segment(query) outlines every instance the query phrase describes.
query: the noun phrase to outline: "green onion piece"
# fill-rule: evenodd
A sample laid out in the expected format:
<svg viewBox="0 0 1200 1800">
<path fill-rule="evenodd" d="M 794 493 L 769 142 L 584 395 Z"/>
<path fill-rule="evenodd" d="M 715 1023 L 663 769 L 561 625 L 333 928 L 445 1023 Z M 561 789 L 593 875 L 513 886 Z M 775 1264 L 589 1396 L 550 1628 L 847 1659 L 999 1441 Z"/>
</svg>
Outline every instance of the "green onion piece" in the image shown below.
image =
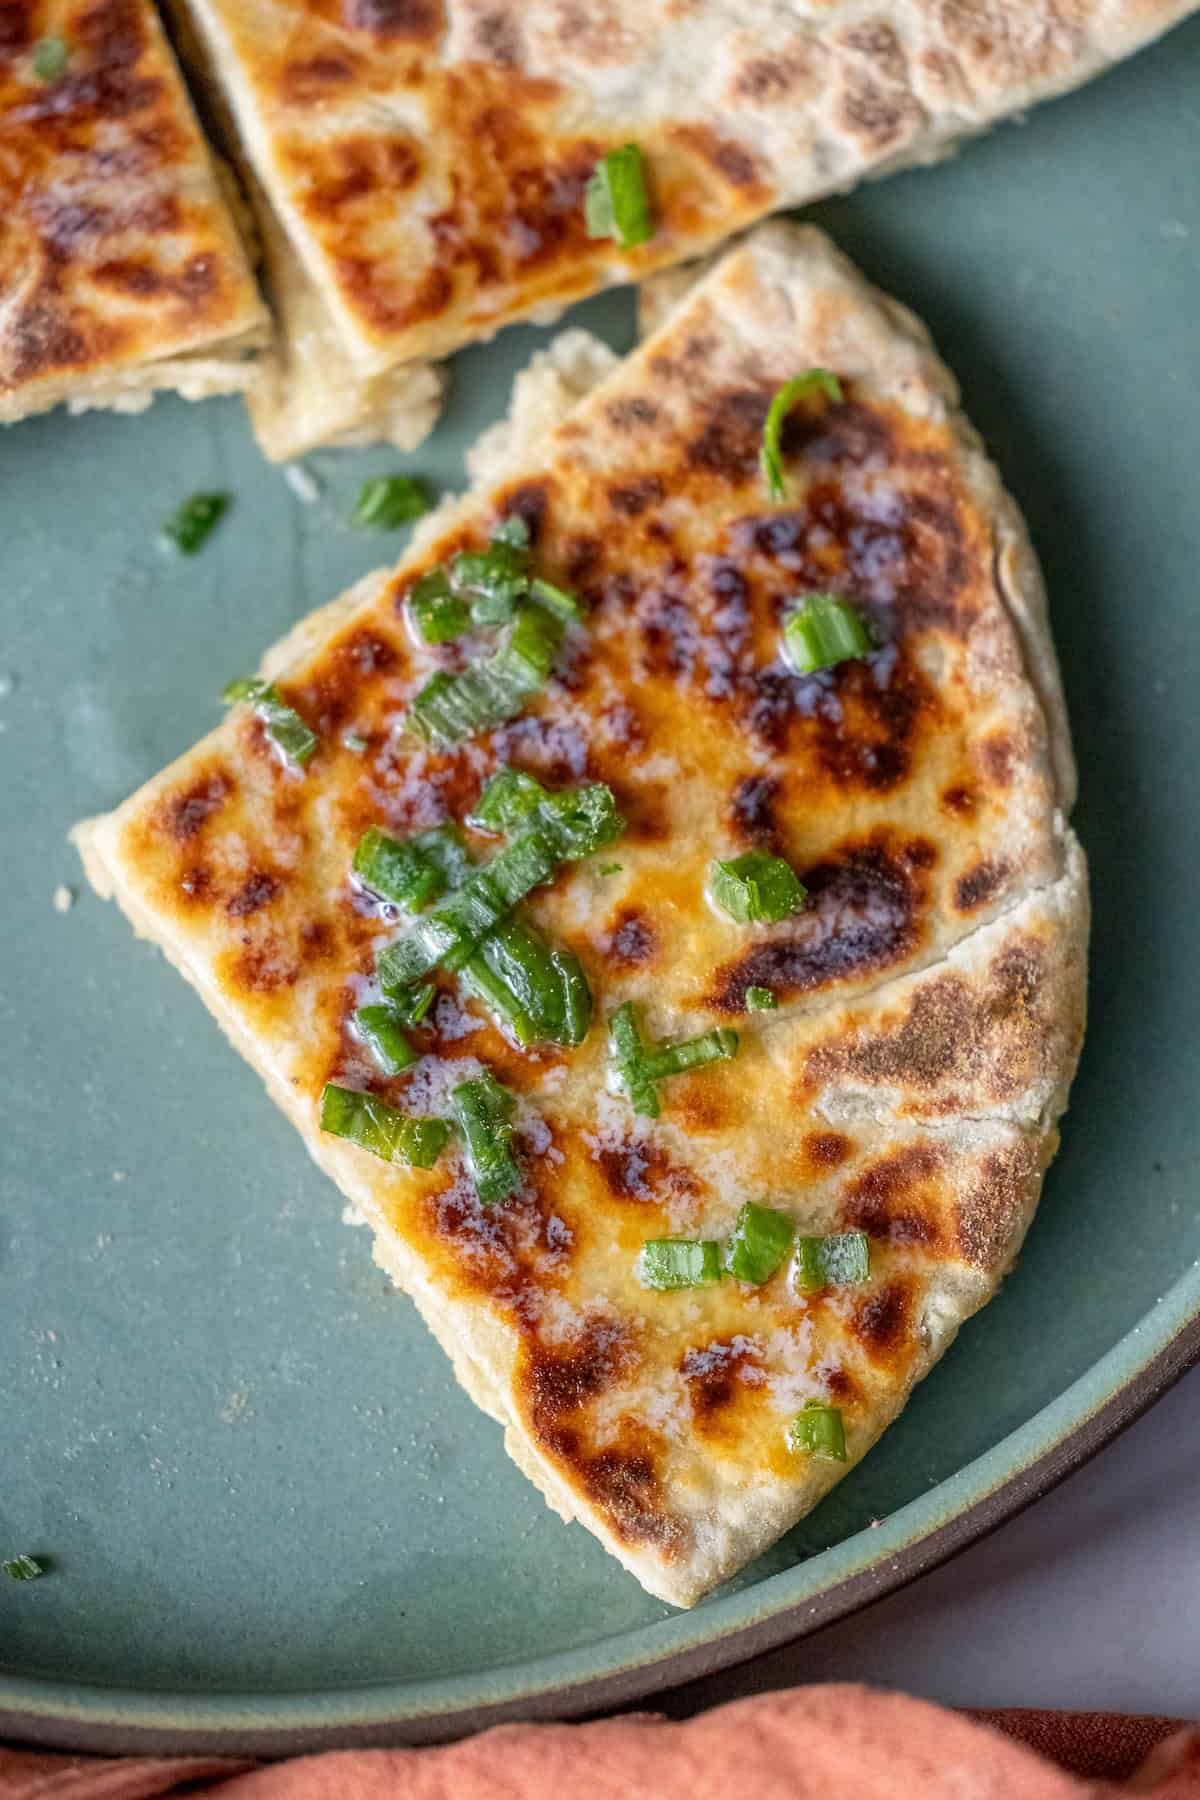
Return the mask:
<svg viewBox="0 0 1200 1800">
<path fill-rule="evenodd" d="M 389 1003 L 394 1010 L 397 1021 L 402 1028 L 410 1028 L 421 1024 L 429 1011 L 437 992 L 434 984 L 424 984 L 418 987 L 402 989 L 392 997 Z"/>
<path fill-rule="evenodd" d="M 576 1045 L 586 1036 L 591 1017 L 591 994 L 582 966 L 571 952 L 550 949 L 537 932 L 519 917 L 509 918 L 486 937 L 459 972 L 463 987 L 491 1009 L 522 1046 L 544 1041 Z"/>
<path fill-rule="evenodd" d="M 789 916 L 804 904 L 808 893 L 785 860 L 766 852 L 754 849 L 732 860 L 716 861 L 710 867 L 710 888 L 713 898 L 731 917 L 740 922 L 777 922 Z"/>
<path fill-rule="evenodd" d="M 441 962 L 450 970 L 461 969 L 484 937 L 535 887 L 552 878 L 561 862 L 579 860 L 601 847 L 622 830 L 624 822 L 617 810 L 611 791 L 604 784 L 594 783 L 548 795 L 539 805 L 536 824 L 512 840 L 486 864 L 474 872 L 438 908 L 380 954 L 376 967 L 388 994 L 421 978 Z M 486 805 L 491 783 L 479 803 Z"/>
<path fill-rule="evenodd" d="M 451 1129 L 445 1121 L 433 1118 L 412 1118 L 374 1096 L 327 1082 L 322 1094 L 320 1127 L 323 1131 L 348 1140 L 386 1161 L 423 1168 L 432 1167 L 448 1141 Z"/>
<path fill-rule="evenodd" d="M 494 528 L 491 534 L 491 542 L 496 543 L 503 543 L 520 550 L 528 550 L 530 543 L 530 530 L 527 522 L 521 514 L 514 513 L 501 520 Z"/>
<path fill-rule="evenodd" d="M 451 1098 L 456 1117 L 466 1142 L 467 1159 L 480 1203 L 484 1206 L 498 1204 L 511 1197 L 521 1186 L 522 1174 L 512 1147 L 514 1098 L 488 1071 L 479 1077 L 461 1084 L 452 1090 Z"/>
<path fill-rule="evenodd" d="M 744 1002 L 747 1011 L 756 1011 L 775 1010 L 778 1006 L 778 1000 L 772 990 L 766 987 L 751 984 L 745 991 Z"/>
<path fill-rule="evenodd" d="M 46 82 L 54 81 L 63 74 L 67 66 L 69 54 L 67 43 L 60 37 L 48 36 L 41 39 L 33 46 L 32 55 L 33 72 L 39 80 Z"/>
<path fill-rule="evenodd" d="M 530 594 L 533 599 L 568 622 L 578 622 L 583 616 L 583 609 L 576 596 L 538 576 L 530 582 Z"/>
<path fill-rule="evenodd" d="M 452 592 L 444 569 L 437 567 L 418 578 L 409 593 L 407 602 L 410 613 L 420 635 L 425 642 L 434 644 L 453 640 L 467 631 L 471 622 L 470 610 L 465 601 Z"/>
<path fill-rule="evenodd" d="M 551 673 L 564 630 L 563 620 L 539 605 L 523 602 L 517 609 L 503 645 L 487 660 L 455 675 L 440 670 L 416 695 L 406 716 L 409 728 L 436 747 L 445 748 L 476 732 L 491 728 L 519 715 L 528 698 L 544 685 Z"/>
<path fill-rule="evenodd" d="M 828 1459 L 844 1462 L 848 1459 L 843 1417 L 839 1408 L 828 1406 L 811 1399 L 793 1421 L 788 1431 L 788 1442 L 791 1449 Z"/>
<path fill-rule="evenodd" d="M 801 1237 L 797 1239 L 792 1278 L 795 1286 L 800 1292 L 816 1292 L 826 1287 L 860 1283 L 868 1279 L 870 1271 L 870 1254 L 869 1239 L 863 1231 L 854 1230 L 821 1237 Z"/>
<path fill-rule="evenodd" d="M 454 825 L 444 825 L 407 840 L 397 840 L 373 825 L 364 833 L 356 848 L 352 865 L 354 873 L 364 887 L 408 911 L 416 912 L 463 879 L 470 864 L 459 834 Z"/>
<path fill-rule="evenodd" d="M 232 502 L 229 493 L 209 493 L 198 493 L 185 500 L 162 528 L 160 536 L 164 546 L 188 555 L 197 553 Z"/>
<path fill-rule="evenodd" d="M 22 1581 L 34 1580 L 40 1577 L 46 1572 L 43 1563 L 34 1557 L 23 1553 L 1 1563 L 0 1567 L 7 1576 L 15 1580 Z"/>
<path fill-rule="evenodd" d="M 835 375 L 824 369 L 814 368 L 783 384 L 773 397 L 766 417 L 760 454 L 760 467 L 772 498 L 778 500 L 787 497 L 780 439 L 786 416 L 800 399 L 812 393 L 820 392 L 831 402 L 840 403 L 843 398 L 842 388 Z"/>
<path fill-rule="evenodd" d="M 250 700 L 270 737 L 290 761 L 302 767 L 308 762 L 318 746 L 319 740 L 296 711 L 285 703 L 276 686 L 259 678 L 237 678 L 228 682 L 222 692 L 222 699 L 227 705 Z"/>
<path fill-rule="evenodd" d="M 798 673 L 806 674 L 867 655 L 873 647 L 872 635 L 867 625 L 849 602 L 834 594 L 813 594 L 784 621 L 784 648 L 789 662 Z"/>
<path fill-rule="evenodd" d="M 394 1077 L 418 1060 L 417 1053 L 405 1036 L 399 1011 L 393 1003 L 385 1003 L 363 1006 L 354 1013 L 355 1025 L 381 1073 L 388 1077 Z"/>
<path fill-rule="evenodd" d="M 650 1289 L 667 1290 L 713 1285 L 722 1279 L 720 1244 L 713 1240 L 690 1240 L 661 1239 L 645 1241 L 638 1258 L 637 1273 L 642 1285 Z"/>
<path fill-rule="evenodd" d="M 486 550 L 459 552 L 452 561 L 449 578 L 453 593 L 469 598 L 471 622 L 480 627 L 505 623 L 513 616 L 517 603 L 526 597 L 530 585 L 527 548 L 513 541 L 510 535 L 494 536 Z"/>
<path fill-rule="evenodd" d="M 736 1056 L 739 1045 L 739 1037 L 736 1031 L 726 1026 L 712 1029 L 691 1039 L 664 1044 L 653 1049 L 646 1058 L 646 1068 L 651 1079 L 655 1081 L 701 1067 L 718 1060 L 727 1060 Z"/>
<path fill-rule="evenodd" d="M 761 1284 L 774 1275 L 788 1255 L 794 1236 L 793 1220 L 782 1211 L 747 1201 L 739 1211 L 734 1230 L 726 1249 L 726 1266 L 730 1273 L 743 1282 Z"/>
<path fill-rule="evenodd" d="M 609 153 L 598 162 L 588 182 L 585 194 L 585 217 L 588 238 L 612 238 L 623 247 L 633 247 L 649 240 L 654 234 L 654 223 L 646 191 L 642 154 L 638 146 L 631 143 Z"/>
<path fill-rule="evenodd" d="M 528 820 L 549 797 L 548 790 L 533 777 L 521 771 L 505 766 L 486 783 L 472 812 L 467 816 L 466 823 L 475 829 L 500 835 L 510 832 L 514 826 Z"/>
<path fill-rule="evenodd" d="M 429 510 L 429 501 L 418 483 L 407 475 L 378 476 L 366 482 L 360 492 L 351 520 L 358 527 L 388 530 L 397 529 L 421 516 Z"/>
<path fill-rule="evenodd" d="M 361 735 L 347 732 L 342 735 L 341 742 L 342 746 L 348 751 L 356 755 L 362 755 L 368 747 L 368 740 Z"/>
<path fill-rule="evenodd" d="M 595 871 L 597 876 L 603 878 L 622 872 L 623 868 L 622 864 L 618 862 L 610 862 L 599 866 Z"/>
<path fill-rule="evenodd" d="M 658 1118 L 661 1109 L 656 1087 L 647 1069 L 647 1053 L 639 1032 L 632 1002 L 626 1001 L 616 1009 L 609 1022 L 609 1046 L 613 1069 L 635 1112 L 641 1116 Z"/>
</svg>

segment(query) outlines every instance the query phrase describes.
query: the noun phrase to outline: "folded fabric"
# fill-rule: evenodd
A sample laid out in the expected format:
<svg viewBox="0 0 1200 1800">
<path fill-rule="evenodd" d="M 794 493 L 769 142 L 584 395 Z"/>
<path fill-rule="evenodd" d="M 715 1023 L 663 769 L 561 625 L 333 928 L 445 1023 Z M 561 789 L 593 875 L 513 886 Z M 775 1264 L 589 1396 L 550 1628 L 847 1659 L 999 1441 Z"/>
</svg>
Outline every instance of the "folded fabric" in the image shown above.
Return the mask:
<svg viewBox="0 0 1200 1800">
<path fill-rule="evenodd" d="M 1200 1730 L 1165 1719 L 1029 1712 L 979 1714 L 975 1721 L 919 1700 L 845 1684 L 755 1695 L 678 1724 L 645 1713 L 578 1725 L 506 1725 L 443 1748 L 332 1752 L 263 1767 L 212 1757 L 101 1759 L 0 1750 L 0 1800 L 155 1800 L 159 1796 L 213 1794 L 227 1800 L 555 1800 L 569 1790 L 573 1800 L 725 1800 L 733 1792 L 764 1800 L 878 1800 L 915 1793 L 923 1800 L 1092 1800 L 1123 1794 L 1166 1800 L 1200 1800 Z"/>
</svg>

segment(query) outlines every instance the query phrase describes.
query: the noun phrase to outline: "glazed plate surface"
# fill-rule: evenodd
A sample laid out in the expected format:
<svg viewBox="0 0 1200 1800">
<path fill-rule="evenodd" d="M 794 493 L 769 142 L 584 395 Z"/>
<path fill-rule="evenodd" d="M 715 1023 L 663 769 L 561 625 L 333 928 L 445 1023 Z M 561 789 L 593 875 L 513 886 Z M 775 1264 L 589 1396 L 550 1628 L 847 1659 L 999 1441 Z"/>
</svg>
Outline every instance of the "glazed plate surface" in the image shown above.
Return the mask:
<svg viewBox="0 0 1200 1800">
<path fill-rule="evenodd" d="M 220 688 L 301 615 L 403 546 L 345 523 L 366 475 L 406 466 L 438 488 L 460 484 L 462 450 L 503 407 L 513 373 L 545 333 L 519 329 L 458 358 L 444 424 L 420 452 L 312 456 L 321 497 L 308 505 L 257 455 L 238 402 L 159 402 L 142 418 L 45 416 L 0 434 L 0 838 L 5 855 L 0 964 L 0 1061 L 7 1114 L 0 1154 L 0 1555 L 31 1551 L 53 1566 L 42 1582 L 0 1584 L 0 1735 L 73 1745 L 285 1749 L 309 1744 L 443 1736 L 505 1715 L 578 1711 L 643 1695 L 808 1630 L 883 1592 L 1004 1518 L 1110 1436 L 1200 1350 L 1199 1036 L 1200 693 L 1200 406 L 1200 19 L 1132 63 L 943 164 L 811 210 L 870 275 L 927 319 L 1044 560 L 1082 776 L 1077 825 L 1091 860 L 1095 911 L 1090 1032 L 1059 1157 L 1020 1266 L 865 1463 L 771 1554 L 688 1616 L 647 1597 L 585 1531 L 560 1524 L 504 1455 L 498 1428 L 473 1409 L 408 1303 L 387 1285 L 336 1195 L 183 982 L 83 887 L 65 832 L 78 817 L 108 809 L 212 724 Z M 156 546 L 157 526 L 193 490 L 233 492 L 231 514 L 195 561 L 166 559 Z M 632 296 L 617 292 L 573 313 L 620 349 L 633 341 Z"/>
</svg>

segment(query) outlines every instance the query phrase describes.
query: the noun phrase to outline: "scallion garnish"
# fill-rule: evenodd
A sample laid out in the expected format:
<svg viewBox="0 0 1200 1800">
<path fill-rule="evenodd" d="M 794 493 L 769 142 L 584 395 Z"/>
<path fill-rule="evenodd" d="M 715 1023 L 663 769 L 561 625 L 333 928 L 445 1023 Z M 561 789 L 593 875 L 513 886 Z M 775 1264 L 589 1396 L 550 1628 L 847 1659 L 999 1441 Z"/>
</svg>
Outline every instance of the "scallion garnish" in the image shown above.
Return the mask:
<svg viewBox="0 0 1200 1800">
<path fill-rule="evenodd" d="M 449 583 L 454 593 L 469 600 L 471 620 L 478 628 L 505 623 L 512 617 L 518 602 L 526 597 L 530 588 L 528 548 L 524 545 L 513 541 L 511 533 L 505 534 L 495 533 L 487 549 L 459 552 L 450 564 Z"/>
<path fill-rule="evenodd" d="M 714 1028 L 691 1039 L 651 1046 L 644 1043 L 638 1030 L 632 1003 L 627 1001 L 615 1010 L 609 1025 L 612 1067 L 619 1083 L 637 1114 L 657 1118 L 661 1110 L 656 1083 L 662 1079 L 735 1056 L 739 1045 L 738 1033 L 727 1027 Z"/>
<path fill-rule="evenodd" d="M 738 922 L 777 922 L 789 916 L 804 904 L 808 893 L 791 868 L 782 858 L 760 850 L 753 850 L 731 860 L 713 862 L 710 871 L 710 890 L 715 901 Z"/>
<path fill-rule="evenodd" d="M 417 1053 L 404 1035 L 402 1016 L 395 1003 L 384 1002 L 359 1007 L 354 1014 L 354 1022 L 360 1036 L 370 1051 L 377 1067 L 386 1077 L 394 1077 L 418 1060 Z"/>
<path fill-rule="evenodd" d="M 362 527 L 388 530 L 397 529 L 421 516 L 429 510 L 429 501 L 418 483 L 407 475 L 378 476 L 367 481 L 361 490 L 352 517 L 353 524 Z"/>
<path fill-rule="evenodd" d="M 252 704 L 267 733 L 289 761 L 301 767 L 308 762 L 318 746 L 319 739 L 295 710 L 285 702 L 274 684 L 258 678 L 238 678 L 228 682 L 221 697 L 227 705 L 247 701 Z"/>
<path fill-rule="evenodd" d="M 433 1167 L 449 1138 L 450 1126 L 441 1119 L 410 1117 L 370 1094 L 327 1083 L 322 1094 L 320 1128 L 326 1132 L 348 1140 L 386 1161 L 423 1168 Z"/>
<path fill-rule="evenodd" d="M 520 550 L 528 550 L 530 543 L 530 533 L 528 524 L 524 517 L 518 513 L 513 513 L 502 519 L 493 529 L 490 540 L 494 543 L 503 543 Z"/>
<path fill-rule="evenodd" d="M 534 602 L 520 603 L 501 647 L 487 660 L 455 675 L 441 670 L 416 694 L 407 714 L 407 724 L 418 735 L 442 749 L 475 732 L 491 728 L 517 716 L 530 696 L 539 690 L 549 678 L 564 631 L 564 622 L 554 613 Z"/>
<path fill-rule="evenodd" d="M 650 1289 L 667 1290 L 713 1285 L 722 1279 L 721 1246 L 716 1240 L 658 1239 L 645 1241 L 638 1258 L 637 1273 L 642 1285 Z"/>
<path fill-rule="evenodd" d="M 811 1399 L 792 1422 L 787 1433 L 789 1447 L 793 1450 L 843 1462 L 848 1458 L 843 1417 L 840 1409 Z"/>
<path fill-rule="evenodd" d="M 467 816 L 466 823 L 474 829 L 498 835 L 508 834 L 515 826 L 526 822 L 549 796 L 547 789 L 533 777 L 522 771 L 505 766 L 486 783 L 472 812 Z"/>
<path fill-rule="evenodd" d="M 873 638 L 867 625 L 852 605 L 842 597 L 832 594 L 813 594 L 785 619 L 783 629 L 785 653 L 793 668 L 800 674 L 807 674 L 867 655 L 873 647 Z"/>
<path fill-rule="evenodd" d="M 601 878 L 606 878 L 623 871 L 623 864 L 616 862 L 610 862 L 601 865 L 595 870 L 596 875 Z"/>
<path fill-rule="evenodd" d="M 434 644 L 453 640 L 467 631 L 471 622 L 470 610 L 466 602 L 451 590 L 446 571 L 439 565 L 417 579 L 409 593 L 407 603 L 417 630 L 425 642 Z"/>
<path fill-rule="evenodd" d="M 751 985 L 745 990 L 744 1003 L 747 1011 L 756 1011 L 775 1010 L 778 1006 L 777 998 L 771 989 L 763 986 Z"/>
<path fill-rule="evenodd" d="M 870 1253 L 869 1238 L 861 1230 L 823 1236 L 805 1236 L 797 1239 L 792 1275 L 795 1287 L 802 1292 L 816 1292 L 826 1287 L 856 1284 L 868 1280 L 870 1271 Z"/>
<path fill-rule="evenodd" d="M 69 53 L 67 44 L 61 37 L 48 36 L 39 40 L 32 48 L 32 66 L 35 77 L 44 82 L 54 81 L 64 73 L 68 62 Z"/>
<path fill-rule="evenodd" d="M 355 755 L 362 755 L 368 747 L 368 740 L 359 734 L 347 732 L 342 735 L 341 742 L 343 748 Z"/>
<path fill-rule="evenodd" d="M 739 1280 L 757 1285 L 765 1282 L 777 1271 L 788 1255 L 794 1236 L 793 1220 L 782 1211 L 747 1201 L 740 1209 L 733 1233 L 726 1248 L 726 1268 Z"/>
<path fill-rule="evenodd" d="M 551 949 L 534 929 L 518 917 L 511 917 L 489 934 L 459 971 L 463 986 L 491 1009 L 522 1046 L 543 1041 L 575 1046 L 585 1038 L 591 1019 L 591 994 L 582 966 L 571 952 Z"/>
<path fill-rule="evenodd" d="M 467 1158 L 480 1204 L 486 1206 L 497 1204 L 511 1197 L 521 1186 L 522 1174 L 512 1146 L 515 1099 L 488 1071 L 452 1089 L 452 1104 L 466 1143 Z"/>
<path fill-rule="evenodd" d="M 452 825 L 436 827 L 408 840 L 397 840 L 373 825 L 363 834 L 354 853 L 353 872 L 364 887 L 408 911 L 416 912 L 463 879 L 470 864 L 457 829 Z"/>
<path fill-rule="evenodd" d="M 230 505 L 231 497 L 228 493 L 196 493 L 183 502 L 161 529 L 160 537 L 165 547 L 190 556 L 198 552 Z"/>
<path fill-rule="evenodd" d="M 638 145 L 630 143 L 606 154 L 597 164 L 588 182 L 585 194 L 585 213 L 587 234 L 591 238 L 611 238 L 626 249 L 647 242 L 654 234 L 654 224 L 647 195 L 642 155 Z"/>
<path fill-rule="evenodd" d="M 532 598 L 568 622 L 578 622 L 583 616 L 583 608 L 576 596 L 540 577 L 535 577 L 530 583 L 529 591 Z"/>
<path fill-rule="evenodd" d="M 429 983 L 416 987 L 403 989 L 392 996 L 390 1003 L 400 1026 L 405 1029 L 420 1025 L 427 1015 L 436 995 L 437 990 L 433 984 Z"/>
<path fill-rule="evenodd" d="M 4 1574 L 14 1580 L 27 1581 L 39 1578 L 46 1573 L 43 1563 L 30 1555 L 22 1553 L 0 1564 Z"/>
<path fill-rule="evenodd" d="M 778 500 L 787 497 L 781 446 L 781 433 L 786 416 L 800 399 L 810 394 L 820 392 L 830 401 L 840 403 L 843 398 L 842 388 L 835 375 L 824 369 L 814 368 L 786 382 L 777 390 L 770 404 L 764 426 L 762 445 L 760 451 L 760 466 L 772 498 Z"/>
<path fill-rule="evenodd" d="M 460 969 L 481 942 L 528 892 L 553 876 L 561 862 L 583 859 L 619 834 L 624 825 L 608 787 L 595 783 L 547 796 L 539 805 L 535 825 L 514 838 L 487 863 L 476 870 L 434 912 L 414 925 L 407 934 L 380 953 L 377 969 L 387 993 L 410 985 L 442 962 L 449 970 Z M 487 789 L 479 804 L 486 804 Z"/>
</svg>

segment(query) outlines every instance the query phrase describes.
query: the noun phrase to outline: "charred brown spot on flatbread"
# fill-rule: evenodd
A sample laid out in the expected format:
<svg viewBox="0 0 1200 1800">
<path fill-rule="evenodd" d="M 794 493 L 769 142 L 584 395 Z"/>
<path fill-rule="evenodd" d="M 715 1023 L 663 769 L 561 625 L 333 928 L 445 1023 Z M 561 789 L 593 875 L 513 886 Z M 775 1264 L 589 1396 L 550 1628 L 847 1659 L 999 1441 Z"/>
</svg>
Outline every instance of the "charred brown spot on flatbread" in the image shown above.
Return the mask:
<svg viewBox="0 0 1200 1800">
<path fill-rule="evenodd" d="M 201 831 L 206 822 L 220 810 L 233 791 L 233 780 L 223 768 L 217 768 L 192 780 L 183 789 L 162 802 L 161 815 L 166 832 L 178 844 L 188 843 Z"/>
<path fill-rule="evenodd" d="M 1057 1145 L 1057 1133 L 1038 1144 L 1026 1141 L 987 1155 L 981 1163 L 977 1180 L 959 1199 L 956 1216 L 958 1248 L 965 1261 L 991 1272 L 1003 1269 L 1027 1208 L 1033 1203 L 1036 1178 Z"/>
<path fill-rule="evenodd" d="M 671 137 L 694 153 L 733 187 L 744 191 L 746 197 L 761 187 L 765 194 L 758 166 L 752 153 L 745 145 L 720 134 L 707 125 L 688 125 L 673 128 Z"/>
<path fill-rule="evenodd" d="M 906 843 L 898 843 L 882 828 L 865 841 L 847 843 L 835 856 L 800 875 L 809 893 L 808 906 L 792 918 L 784 932 L 752 948 L 737 962 L 720 970 L 706 997 L 708 1005 L 723 1013 L 744 1012 L 746 989 L 752 986 L 768 987 L 781 998 L 807 993 L 835 982 L 853 980 L 879 972 L 910 956 L 921 940 L 927 888 L 925 874 Z"/>
<path fill-rule="evenodd" d="M 756 845 L 770 845 L 778 839 L 779 829 L 775 808 L 781 785 L 777 777 L 765 775 L 740 776 L 735 785 L 730 805 L 730 818 L 733 829 L 739 837 Z"/>
<path fill-rule="evenodd" d="M 913 1331 L 914 1290 L 911 1282 L 896 1277 L 861 1299 L 853 1310 L 851 1331 L 876 1364 L 898 1363 L 909 1346 Z"/>
<path fill-rule="evenodd" d="M 946 1160 L 943 1150 L 931 1145 L 912 1145 L 873 1160 L 847 1187 L 842 1204 L 842 1217 L 846 1225 L 865 1231 L 869 1237 L 888 1240 L 897 1245 L 938 1245 L 941 1235 L 937 1213 L 937 1184 Z"/>
<path fill-rule="evenodd" d="M 340 0 L 341 19 L 350 29 L 366 31 L 378 36 L 419 43 L 436 39 L 444 26 L 444 15 L 441 0 Z"/>
<path fill-rule="evenodd" d="M 291 104 L 303 106 L 325 102 L 340 91 L 347 89 L 358 79 L 361 69 L 360 59 L 346 51 L 333 52 L 328 50 L 316 54 L 293 58 L 283 64 L 276 78 L 281 96 Z"/>
<path fill-rule="evenodd" d="M 739 1405 L 749 1391 L 763 1387 L 763 1364 L 759 1348 L 754 1340 L 742 1337 L 729 1340 L 716 1339 L 702 1346 L 688 1348 L 677 1366 L 686 1383 L 694 1422 L 701 1430 L 722 1424 L 720 1415 Z"/>
<path fill-rule="evenodd" d="M 1005 858 L 984 859 L 962 874 L 956 881 L 954 891 L 954 904 L 957 910 L 964 913 L 970 913 L 991 902 L 1002 890 L 1011 873 L 1010 865 Z"/>
<path fill-rule="evenodd" d="M 814 1169 L 823 1170 L 839 1166 L 852 1155 L 854 1147 L 852 1140 L 844 1134 L 834 1131 L 808 1133 L 803 1140 L 803 1149 L 808 1162 Z"/>
<path fill-rule="evenodd" d="M 661 501 L 664 495 L 663 482 L 656 476 L 646 476 L 636 481 L 611 487 L 608 491 L 609 502 L 615 511 L 628 518 L 639 518 L 649 507 Z"/>
<path fill-rule="evenodd" d="M 701 1182 L 691 1169 L 672 1160 L 662 1146 L 648 1138 L 627 1137 L 614 1144 L 602 1144 L 590 1152 L 612 1198 L 621 1203 L 661 1205 L 694 1198 L 701 1193 Z"/>
<path fill-rule="evenodd" d="M 243 918 L 259 911 L 269 905 L 280 891 L 282 883 L 278 875 L 264 869 L 255 869 L 249 873 L 226 902 L 225 909 L 231 918 Z"/>
<path fill-rule="evenodd" d="M 305 209 L 313 217 L 337 217 L 355 201 L 374 195 L 381 187 L 400 194 L 417 183 L 422 171 L 422 158 L 417 142 L 398 130 L 384 139 L 376 133 L 338 139 L 323 147 L 319 163 L 314 157 L 314 177 L 306 188 Z"/>
<path fill-rule="evenodd" d="M 620 968 L 634 968 L 654 960 L 659 950 L 658 938 L 650 919 L 643 910 L 631 905 L 625 905 L 618 909 L 604 936 L 603 947 L 609 961 Z"/>
<path fill-rule="evenodd" d="M 911 95 L 901 88 L 886 86 L 855 70 L 846 73 L 837 112 L 838 120 L 847 134 L 874 156 L 881 156 L 894 151 L 914 137 L 925 121 L 924 111 Z"/>
</svg>

